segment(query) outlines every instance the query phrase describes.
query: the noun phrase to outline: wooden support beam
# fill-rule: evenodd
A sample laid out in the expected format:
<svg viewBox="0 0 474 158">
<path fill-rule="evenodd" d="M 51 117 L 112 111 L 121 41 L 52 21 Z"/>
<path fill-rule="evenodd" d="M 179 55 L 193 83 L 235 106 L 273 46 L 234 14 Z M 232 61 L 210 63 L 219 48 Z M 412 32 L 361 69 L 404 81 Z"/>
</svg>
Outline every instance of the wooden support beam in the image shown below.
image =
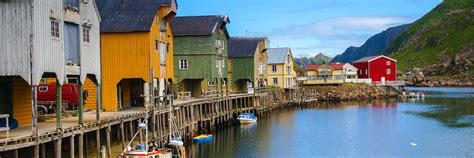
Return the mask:
<svg viewBox="0 0 474 158">
<path fill-rule="evenodd" d="M 32 88 L 32 95 L 33 93 L 32 102 L 32 135 L 38 138 L 38 131 L 37 124 L 38 120 L 37 103 L 37 95 L 38 87 L 35 85 L 33 85 Z"/>
<path fill-rule="evenodd" d="M 125 129 L 124 124 L 124 122 L 121 122 L 120 125 L 121 142 L 122 149 L 125 149 L 126 142 L 125 139 L 125 132 L 124 127 Z"/>
<path fill-rule="evenodd" d="M 111 146 L 111 126 L 109 125 L 106 129 L 106 135 L 107 155 L 108 157 L 112 157 Z"/>
<path fill-rule="evenodd" d="M 97 129 L 96 132 L 96 154 L 97 158 L 99 158 L 101 154 L 100 155 L 101 151 L 100 153 L 101 149 L 101 144 L 100 139 L 101 141 L 100 136 L 100 129 Z"/>
<path fill-rule="evenodd" d="M 83 125 L 83 115 L 84 109 L 83 111 L 84 102 L 83 97 L 84 99 L 83 94 L 83 85 L 80 81 L 78 84 L 78 93 L 79 91 L 78 96 L 78 118 L 79 122 L 78 120 L 79 125 Z"/>
<path fill-rule="evenodd" d="M 96 85 L 96 122 L 99 123 L 100 123 L 100 119 L 101 105 L 101 90 L 100 85 Z"/>
<path fill-rule="evenodd" d="M 84 134 L 81 132 L 78 139 L 79 143 L 77 144 L 79 145 L 78 150 L 79 150 L 78 155 L 79 158 L 83 158 L 84 156 Z"/>
<path fill-rule="evenodd" d="M 40 148 L 41 152 L 40 156 L 41 154 L 41 158 L 46 158 L 46 149 L 45 144 L 41 144 L 40 146 L 41 150 Z"/>
<path fill-rule="evenodd" d="M 74 149 L 75 149 L 74 144 L 74 137 L 75 139 L 74 135 L 70 137 L 70 148 L 69 155 L 70 153 L 70 158 L 74 158 L 75 155 L 73 154 L 75 154 Z"/>
<path fill-rule="evenodd" d="M 58 130 L 61 130 L 62 128 L 62 96 L 62 85 L 58 82 L 60 81 L 56 80 L 56 126 Z"/>
<path fill-rule="evenodd" d="M 13 157 L 15 158 L 19 158 L 18 151 L 18 149 L 15 149 L 13 152 Z"/>
<path fill-rule="evenodd" d="M 62 139 L 60 138 L 58 138 L 57 142 L 56 140 L 55 151 L 55 157 L 57 158 L 61 158 L 61 152 L 62 148 L 61 150 L 62 144 Z"/>
</svg>

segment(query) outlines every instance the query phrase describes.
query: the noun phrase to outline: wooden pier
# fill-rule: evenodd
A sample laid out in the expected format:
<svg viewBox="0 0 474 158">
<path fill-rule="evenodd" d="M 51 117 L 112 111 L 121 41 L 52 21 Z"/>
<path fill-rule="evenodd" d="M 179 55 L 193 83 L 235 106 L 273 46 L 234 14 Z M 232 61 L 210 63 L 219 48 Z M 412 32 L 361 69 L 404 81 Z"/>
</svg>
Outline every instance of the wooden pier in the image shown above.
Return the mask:
<svg viewBox="0 0 474 158">
<path fill-rule="evenodd" d="M 61 117 L 61 125 L 58 129 L 56 119 L 48 119 L 37 124 L 37 132 L 33 131 L 31 125 L 11 130 L 7 139 L 6 134 L 0 133 L 0 156 L 5 157 L 32 157 L 36 158 L 55 157 L 86 157 L 88 152 L 96 152 L 98 158 L 100 153 L 113 157 L 111 154 L 111 142 L 120 142 L 123 148 L 132 138 L 137 126 L 138 121 L 144 119 L 147 114 L 145 107 L 133 108 L 115 112 L 100 112 L 92 111 L 86 112 L 82 115 L 83 120 L 81 124 L 77 116 Z M 153 107 L 149 107 L 148 116 L 149 127 L 150 132 L 149 139 L 158 143 L 159 147 L 164 147 L 168 142 L 169 130 L 170 126 L 168 121 L 172 115 L 184 140 L 188 145 L 194 136 L 205 133 L 212 133 L 219 127 L 224 127 L 230 125 L 240 113 L 245 112 L 255 113 L 260 117 L 264 117 L 274 108 L 276 104 L 268 104 L 272 101 L 263 93 L 259 94 L 238 94 L 208 98 L 178 101 L 180 100 L 170 100 L 160 101 Z M 95 147 L 94 151 L 87 147 L 92 141 Z"/>
</svg>

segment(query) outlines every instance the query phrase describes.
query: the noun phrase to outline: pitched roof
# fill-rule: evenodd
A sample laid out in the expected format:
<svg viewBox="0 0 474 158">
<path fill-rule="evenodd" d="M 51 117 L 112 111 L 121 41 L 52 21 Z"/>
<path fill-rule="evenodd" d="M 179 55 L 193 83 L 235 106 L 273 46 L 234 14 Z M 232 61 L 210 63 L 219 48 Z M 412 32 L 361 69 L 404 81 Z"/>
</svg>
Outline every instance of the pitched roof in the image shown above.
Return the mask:
<svg viewBox="0 0 474 158">
<path fill-rule="evenodd" d="M 268 49 L 267 50 L 268 60 L 268 64 L 281 64 L 285 63 L 285 60 L 287 56 L 289 51 L 290 51 L 290 48 L 270 48 Z"/>
<path fill-rule="evenodd" d="M 150 30 L 152 24 L 156 14 L 159 10 L 160 6 L 171 6 L 174 0 L 95 0 L 102 20 L 100 24 L 101 28 L 101 32 L 145 32 Z"/>
<path fill-rule="evenodd" d="M 334 70 L 341 70 L 345 69 L 343 68 L 346 63 L 342 63 L 339 62 L 335 63 L 331 63 L 327 65 L 332 68 Z"/>
<path fill-rule="evenodd" d="M 396 62 L 396 60 L 383 55 L 378 55 L 380 56 L 370 56 L 359 59 L 353 62 L 354 63 L 362 63 L 369 62 L 376 59 L 383 57 Z"/>
<path fill-rule="evenodd" d="M 266 37 L 231 37 L 228 41 L 228 56 L 231 57 L 250 57 L 254 56 L 258 46 L 259 42 L 266 40 Z"/>
<path fill-rule="evenodd" d="M 313 71 L 318 69 L 324 64 L 309 64 L 305 66 L 305 70 L 308 71 Z"/>
<path fill-rule="evenodd" d="M 171 26 L 173 30 L 174 35 L 177 36 L 196 36 L 211 35 L 216 29 L 216 28 L 222 24 L 225 26 L 228 23 L 230 23 L 229 17 L 225 15 L 211 15 L 207 16 L 185 16 L 175 17 L 171 22 Z"/>
</svg>

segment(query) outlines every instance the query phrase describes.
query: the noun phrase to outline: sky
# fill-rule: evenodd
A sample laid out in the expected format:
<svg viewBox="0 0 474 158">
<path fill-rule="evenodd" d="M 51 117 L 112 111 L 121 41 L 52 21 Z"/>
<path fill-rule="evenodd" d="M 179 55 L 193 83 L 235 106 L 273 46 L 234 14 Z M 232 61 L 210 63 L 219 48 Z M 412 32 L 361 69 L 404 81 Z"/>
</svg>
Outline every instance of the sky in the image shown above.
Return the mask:
<svg viewBox="0 0 474 158">
<path fill-rule="evenodd" d="M 230 18 L 230 23 L 227 27 L 231 36 L 265 36 L 269 37 L 271 48 L 282 47 L 290 47 L 295 57 L 304 56 L 313 56 L 319 53 L 322 53 L 331 57 L 344 52 L 350 46 L 360 46 L 370 37 L 391 27 L 414 22 L 439 4 L 443 0 L 178 0 L 178 16 L 213 15 L 228 15 Z"/>
</svg>

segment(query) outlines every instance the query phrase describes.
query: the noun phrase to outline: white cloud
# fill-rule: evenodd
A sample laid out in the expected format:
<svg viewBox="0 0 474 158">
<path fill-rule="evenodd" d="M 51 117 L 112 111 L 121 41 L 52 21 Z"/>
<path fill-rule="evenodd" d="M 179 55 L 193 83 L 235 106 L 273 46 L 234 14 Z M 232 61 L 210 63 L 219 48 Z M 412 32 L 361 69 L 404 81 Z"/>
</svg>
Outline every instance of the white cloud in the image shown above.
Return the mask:
<svg viewBox="0 0 474 158">
<path fill-rule="evenodd" d="M 295 25 L 284 28 L 276 29 L 272 30 L 270 34 L 270 39 L 273 40 L 273 46 L 284 44 L 293 48 L 295 54 L 313 54 L 322 52 L 328 55 L 333 56 L 343 52 L 348 46 L 358 46 L 364 43 L 370 36 L 380 32 L 390 27 L 408 23 L 408 19 L 400 16 L 348 16 L 346 17 L 337 17 L 313 22 L 301 25 Z"/>
<path fill-rule="evenodd" d="M 295 25 L 280 29 L 276 29 L 271 32 L 271 36 L 278 38 L 310 37 L 319 36 L 328 36 L 344 34 L 351 33 L 366 33 L 379 32 L 389 27 L 398 25 L 403 24 L 408 22 L 406 18 L 401 17 L 397 16 L 350 16 L 346 17 L 338 17 L 317 21 L 301 25 Z"/>
</svg>

